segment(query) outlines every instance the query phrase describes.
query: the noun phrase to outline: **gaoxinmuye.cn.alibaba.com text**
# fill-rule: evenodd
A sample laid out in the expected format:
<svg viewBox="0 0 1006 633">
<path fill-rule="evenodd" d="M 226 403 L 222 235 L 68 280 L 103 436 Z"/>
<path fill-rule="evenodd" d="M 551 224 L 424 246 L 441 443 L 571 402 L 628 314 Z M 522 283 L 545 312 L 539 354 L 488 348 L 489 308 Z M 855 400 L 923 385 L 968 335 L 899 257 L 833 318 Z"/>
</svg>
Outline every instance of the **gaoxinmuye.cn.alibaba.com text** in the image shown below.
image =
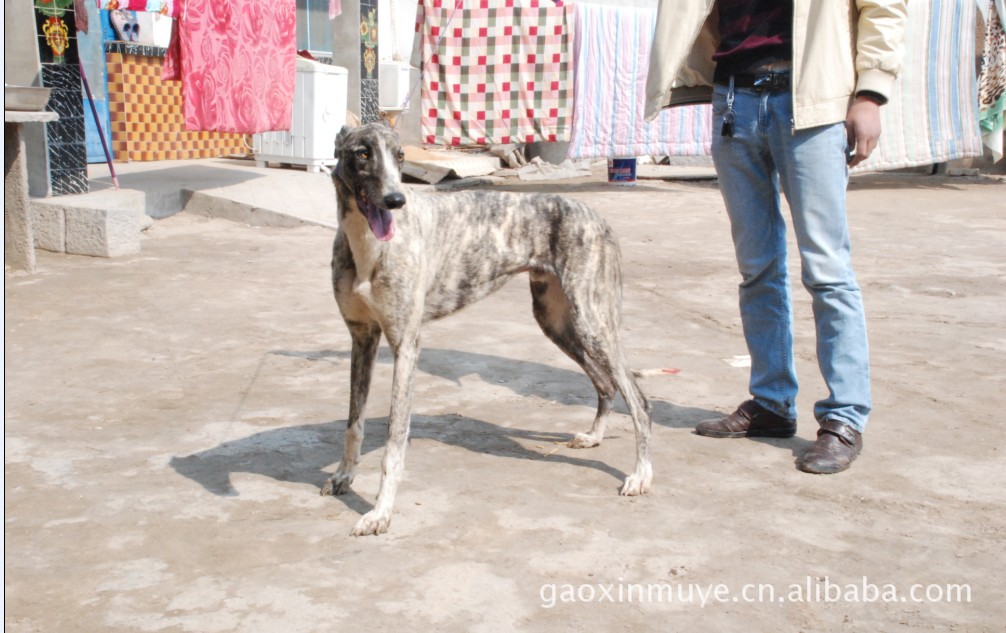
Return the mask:
<svg viewBox="0 0 1006 633">
<path fill-rule="evenodd" d="M 785 585 L 758 583 L 747 583 L 736 588 L 724 583 L 628 583 L 620 580 L 614 583 L 548 583 L 541 585 L 539 593 L 540 607 L 553 608 L 561 604 L 674 603 L 695 605 L 703 608 L 711 604 L 734 603 L 760 604 L 811 603 L 971 603 L 973 599 L 971 585 L 964 583 L 916 583 L 900 586 L 890 583 L 877 583 L 864 576 L 854 582 L 840 582 L 828 577 L 807 576 L 802 582 Z"/>
</svg>

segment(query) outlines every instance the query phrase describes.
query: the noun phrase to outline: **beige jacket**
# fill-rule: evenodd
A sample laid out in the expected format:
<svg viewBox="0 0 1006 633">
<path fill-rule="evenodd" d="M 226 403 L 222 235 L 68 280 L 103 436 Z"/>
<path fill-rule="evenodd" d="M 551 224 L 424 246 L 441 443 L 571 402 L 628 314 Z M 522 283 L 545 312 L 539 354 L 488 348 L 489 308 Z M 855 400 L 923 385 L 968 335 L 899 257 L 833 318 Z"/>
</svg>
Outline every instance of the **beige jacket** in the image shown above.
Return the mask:
<svg viewBox="0 0 1006 633">
<path fill-rule="evenodd" d="M 868 90 L 888 97 L 902 63 L 904 31 L 907 17 L 907 0 L 794 0 L 792 84 L 795 128 L 800 129 L 844 121 L 854 92 Z M 657 116 L 661 109 L 671 106 L 711 101 L 713 69 L 712 55 L 718 44 L 718 16 L 714 0 L 660 0 L 647 81 L 645 117 L 649 120 Z"/>
</svg>

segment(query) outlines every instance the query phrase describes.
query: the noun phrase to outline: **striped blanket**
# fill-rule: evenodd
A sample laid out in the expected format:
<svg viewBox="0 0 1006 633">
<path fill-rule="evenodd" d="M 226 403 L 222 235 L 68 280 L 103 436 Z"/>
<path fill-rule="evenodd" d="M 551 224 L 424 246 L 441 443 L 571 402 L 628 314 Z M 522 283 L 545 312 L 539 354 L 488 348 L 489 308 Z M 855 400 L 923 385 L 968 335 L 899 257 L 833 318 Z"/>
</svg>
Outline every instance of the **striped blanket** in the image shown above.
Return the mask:
<svg viewBox="0 0 1006 633">
<path fill-rule="evenodd" d="M 869 159 L 857 167 L 857 171 L 896 169 L 944 162 L 955 159 L 982 155 L 982 143 L 978 122 L 975 61 L 976 6 L 974 0 L 931 0 L 908 2 L 905 63 L 889 104 L 882 108 L 882 134 L 878 148 Z"/>
<path fill-rule="evenodd" d="M 575 99 L 573 110 L 572 136 L 567 156 L 572 159 L 612 157 L 705 155 L 709 153 L 711 138 L 711 113 L 709 105 L 680 107 L 665 110 L 649 124 L 644 120 L 645 82 L 656 14 L 656 9 L 607 6 L 578 3 L 576 9 Z"/>
</svg>

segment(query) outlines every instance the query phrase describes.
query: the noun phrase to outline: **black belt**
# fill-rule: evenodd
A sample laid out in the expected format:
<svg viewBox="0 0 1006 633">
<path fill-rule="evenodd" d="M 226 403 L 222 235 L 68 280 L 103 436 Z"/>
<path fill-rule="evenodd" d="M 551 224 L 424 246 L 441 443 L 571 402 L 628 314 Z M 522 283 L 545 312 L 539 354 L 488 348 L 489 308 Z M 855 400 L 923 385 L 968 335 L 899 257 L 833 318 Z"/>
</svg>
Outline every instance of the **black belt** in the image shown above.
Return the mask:
<svg viewBox="0 0 1006 633">
<path fill-rule="evenodd" d="M 788 90 L 790 87 L 790 74 L 787 70 L 786 72 L 775 72 L 750 74 L 746 73 L 733 75 L 734 83 L 734 88 L 746 88 L 753 89 L 763 92 L 775 92 Z M 716 82 L 725 85 L 729 85 L 729 77 L 725 80 L 720 79 Z"/>
</svg>

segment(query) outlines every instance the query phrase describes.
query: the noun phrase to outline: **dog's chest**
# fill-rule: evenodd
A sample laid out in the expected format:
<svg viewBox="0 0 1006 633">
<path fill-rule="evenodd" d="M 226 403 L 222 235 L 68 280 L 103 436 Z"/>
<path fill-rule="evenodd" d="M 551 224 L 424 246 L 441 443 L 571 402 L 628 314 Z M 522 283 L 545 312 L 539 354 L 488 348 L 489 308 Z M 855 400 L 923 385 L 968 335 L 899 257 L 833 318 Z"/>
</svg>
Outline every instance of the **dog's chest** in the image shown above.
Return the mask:
<svg viewBox="0 0 1006 633">
<path fill-rule="evenodd" d="M 369 228 L 364 222 L 362 228 L 353 226 L 354 222 L 346 222 L 342 227 L 354 260 L 355 276 L 352 285 L 352 293 L 375 313 L 396 312 L 416 304 L 416 293 L 427 284 L 424 280 L 426 266 L 421 265 L 418 250 L 422 245 L 404 238 L 402 231 L 386 242 L 379 242 L 371 237 Z"/>
<path fill-rule="evenodd" d="M 351 251 L 358 281 L 369 281 L 378 265 L 383 252 L 383 245 L 370 237 L 370 228 L 361 214 L 353 213 L 352 215 L 343 219 L 340 225 Z"/>
</svg>

